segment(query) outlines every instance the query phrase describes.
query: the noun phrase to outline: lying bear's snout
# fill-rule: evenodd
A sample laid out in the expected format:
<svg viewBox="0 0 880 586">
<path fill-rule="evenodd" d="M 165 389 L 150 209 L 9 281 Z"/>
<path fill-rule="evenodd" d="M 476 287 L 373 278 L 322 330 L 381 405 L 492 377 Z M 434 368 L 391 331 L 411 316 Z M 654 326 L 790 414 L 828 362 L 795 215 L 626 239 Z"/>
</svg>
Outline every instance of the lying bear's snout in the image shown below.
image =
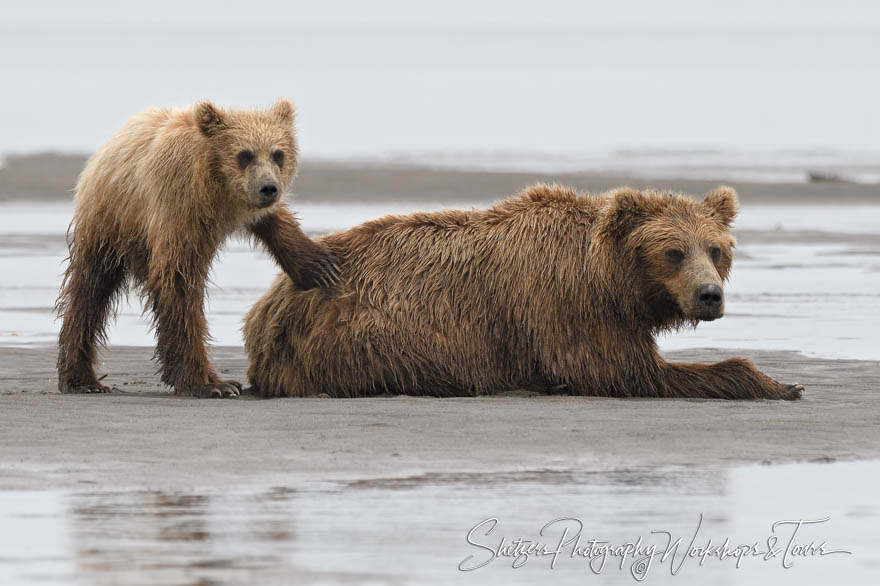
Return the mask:
<svg viewBox="0 0 880 586">
<path fill-rule="evenodd" d="M 720 286 L 712 284 L 705 284 L 698 287 L 695 292 L 695 300 L 700 319 L 708 320 L 717 319 L 723 315 L 723 292 Z"/>
<path fill-rule="evenodd" d="M 267 182 L 262 185 L 259 190 L 261 201 L 261 207 L 266 207 L 274 203 L 277 201 L 279 192 L 278 185 L 274 182 Z"/>
</svg>

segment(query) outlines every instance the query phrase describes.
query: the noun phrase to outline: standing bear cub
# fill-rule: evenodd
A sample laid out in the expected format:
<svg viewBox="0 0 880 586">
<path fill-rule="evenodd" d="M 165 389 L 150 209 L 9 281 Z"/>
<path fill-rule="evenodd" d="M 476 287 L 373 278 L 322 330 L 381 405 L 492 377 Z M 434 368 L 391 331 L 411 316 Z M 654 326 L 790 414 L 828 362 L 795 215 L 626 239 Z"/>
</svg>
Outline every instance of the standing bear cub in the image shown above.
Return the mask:
<svg viewBox="0 0 880 586">
<path fill-rule="evenodd" d="M 88 161 L 76 188 L 74 220 L 68 233 L 69 261 L 57 306 L 62 321 L 58 356 L 59 390 L 65 393 L 107 392 L 94 370 L 98 342 L 104 342 L 106 322 L 121 290 L 130 282 L 139 286 L 153 316 L 163 381 L 181 394 L 201 396 L 237 396 L 239 383 L 220 380 L 206 352 L 207 327 L 203 309 L 206 281 L 213 258 L 228 235 L 241 229 L 250 233 L 267 248 L 298 289 L 333 285 L 338 277 L 338 260 L 329 250 L 306 237 L 292 213 L 279 201 L 297 171 L 297 150 L 293 130 L 294 104 L 281 100 L 268 111 L 224 110 L 206 101 L 186 109 L 152 108 L 132 118 Z"/>
<path fill-rule="evenodd" d="M 299 291 L 287 279 L 279 279 L 246 317 L 245 338 L 250 361 L 249 379 L 262 396 L 301 396 L 321 393 L 347 397 L 389 392 L 446 396 L 478 395 L 508 389 L 537 377 L 577 394 L 622 397 L 688 397 L 733 399 L 797 399 L 804 387 L 775 382 L 745 359 L 733 358 L 716 364 L 668 363 L 658 353 L 655 337 L 659 332 L 722 317 L 724 310 L 723 286 L 731 267 L 734 240 L 728 230 L 738 207 L 733 190 L 719 187 L 699 202 L 674 194 L 620 189 L 604 196 L 581 196 L 568 189 L 538 185 L 489 209 L 388 216 L 321 239 L 340 260 L 344 278 L 334 290 Z"/>
</svg>

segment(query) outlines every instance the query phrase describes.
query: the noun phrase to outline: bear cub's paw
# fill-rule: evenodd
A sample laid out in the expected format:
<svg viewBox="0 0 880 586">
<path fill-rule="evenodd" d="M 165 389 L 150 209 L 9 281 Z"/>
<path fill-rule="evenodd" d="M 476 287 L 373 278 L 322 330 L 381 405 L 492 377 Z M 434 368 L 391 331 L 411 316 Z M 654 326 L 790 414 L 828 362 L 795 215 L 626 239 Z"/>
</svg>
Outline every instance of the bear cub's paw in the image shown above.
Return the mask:
<svg viewBox="0 0 880 586">
<path fill-rule="evenodd" d="M 70 386 L 65 386 L 59 391 L 64 394 L 96 394 L 109 393 L 119 390 L 117 389 L 102 385 L 99 383 L 93 383 L 95 384 L 90 384 Z"/>
<path fill-rule="evenodd" d="M 326 288 L 330 288 L 336 285 L 339 281 L 340 276 L 339 269 L 339 261 L 337 257 L 328 250 L 324 249 L 319 253 L 320 255 L 310 260 L 302 269 L 297 280 L 297 285 L 302 289 L 307 290 L 321 287 Z"/>
<path fill-rule="evenodd" d="M 229 380 L 225 381 L 217 381 L 204 386 L 181 390 L 176 390 L 177 394 L 197 397 L 200 398 L 237 398 L 241 393 L 241 385 L 238 381 Z"/>
</svg>

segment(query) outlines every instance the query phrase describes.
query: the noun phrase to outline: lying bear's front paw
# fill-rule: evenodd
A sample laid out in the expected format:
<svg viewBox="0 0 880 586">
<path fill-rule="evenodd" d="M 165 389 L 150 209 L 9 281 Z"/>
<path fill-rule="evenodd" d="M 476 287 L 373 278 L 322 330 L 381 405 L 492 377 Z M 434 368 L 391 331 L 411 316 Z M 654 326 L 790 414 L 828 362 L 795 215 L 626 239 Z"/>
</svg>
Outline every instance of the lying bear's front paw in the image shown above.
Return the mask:
<svg viewBox="0 0 880 586">
<path fill-rule="evenodd" d="M 782 385 L 784 388 L 781 399 L 785 400 L 796 400 L 801 398 L 805 389 L 803 385 L 796 383 L 789 385 Z"/>
<path fill-rule="evenodd" d="M 303 289 L 311 289 L 321 287 L 329 288 L 335 286 L 338 282 L 340 277 L 339 270 L 339 259 L 329 251 L 324 251 L 324 255 L 314 259 L 302 269 L 297 280 L 297 285 Z"/>
</svg>

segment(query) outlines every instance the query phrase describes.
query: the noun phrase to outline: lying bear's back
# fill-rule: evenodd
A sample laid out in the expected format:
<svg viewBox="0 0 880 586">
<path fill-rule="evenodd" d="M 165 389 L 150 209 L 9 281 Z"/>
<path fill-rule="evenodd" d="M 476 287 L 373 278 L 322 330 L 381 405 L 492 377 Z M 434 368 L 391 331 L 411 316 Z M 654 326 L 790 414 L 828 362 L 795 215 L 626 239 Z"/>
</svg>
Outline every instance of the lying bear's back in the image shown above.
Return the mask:
<svg viewBox="0 0 880 586">
<path fill-rule="evenodd" d="M 332 290 L 299 291 L 283 273 L 245 319 L 245 337 L 257 386 L 274 395 L 281 388 L 314 390 L 319 371 L 332 382 L 323 392 L 351 395 L 365 394 L 364 384 L 399 391 L 420 387 L 428 377 L 433 394 L 444 384 L 465 388 L 476 394 L 530 377 L 534 363 L 529 358 L 512 361 L 511 357 L 533 356 L 534 328 L 546 326 L 544 317 L 562 315 L 573 301 L 572 290 L 583 287 L 582 279 L 592 226 L 604 199 L 577 196 L 573 191 L 555 187 L 538 186 L 484 210 L 457 210 L 384 217 L 320 239 L 340 258 L 342 282 Z M 282 383 L 262 373 L 277 371 L 286 377 Z M 357 377 L 342 376 L 357 364 Z"/>
<path fill-rule="evenodd" d="M 497 203 L 488 209 L 452 210 L 385 216 L 321 239 L 344 261 L 346 275 L 354 280 L 355 288 L 365 290 L 379 287 L 392 290 L 411 289 L 414 283 L 432 290 L 447 285 L 453 280 L 498 282 L 505 281 L 532 281 L 550 278 L 560 263 L 582 265 L 590 239 L 590 230 L 605 199 L 579 195 L 573 190 L 556 186 L 536 185 L 521 194 Z"/>
</svg>

